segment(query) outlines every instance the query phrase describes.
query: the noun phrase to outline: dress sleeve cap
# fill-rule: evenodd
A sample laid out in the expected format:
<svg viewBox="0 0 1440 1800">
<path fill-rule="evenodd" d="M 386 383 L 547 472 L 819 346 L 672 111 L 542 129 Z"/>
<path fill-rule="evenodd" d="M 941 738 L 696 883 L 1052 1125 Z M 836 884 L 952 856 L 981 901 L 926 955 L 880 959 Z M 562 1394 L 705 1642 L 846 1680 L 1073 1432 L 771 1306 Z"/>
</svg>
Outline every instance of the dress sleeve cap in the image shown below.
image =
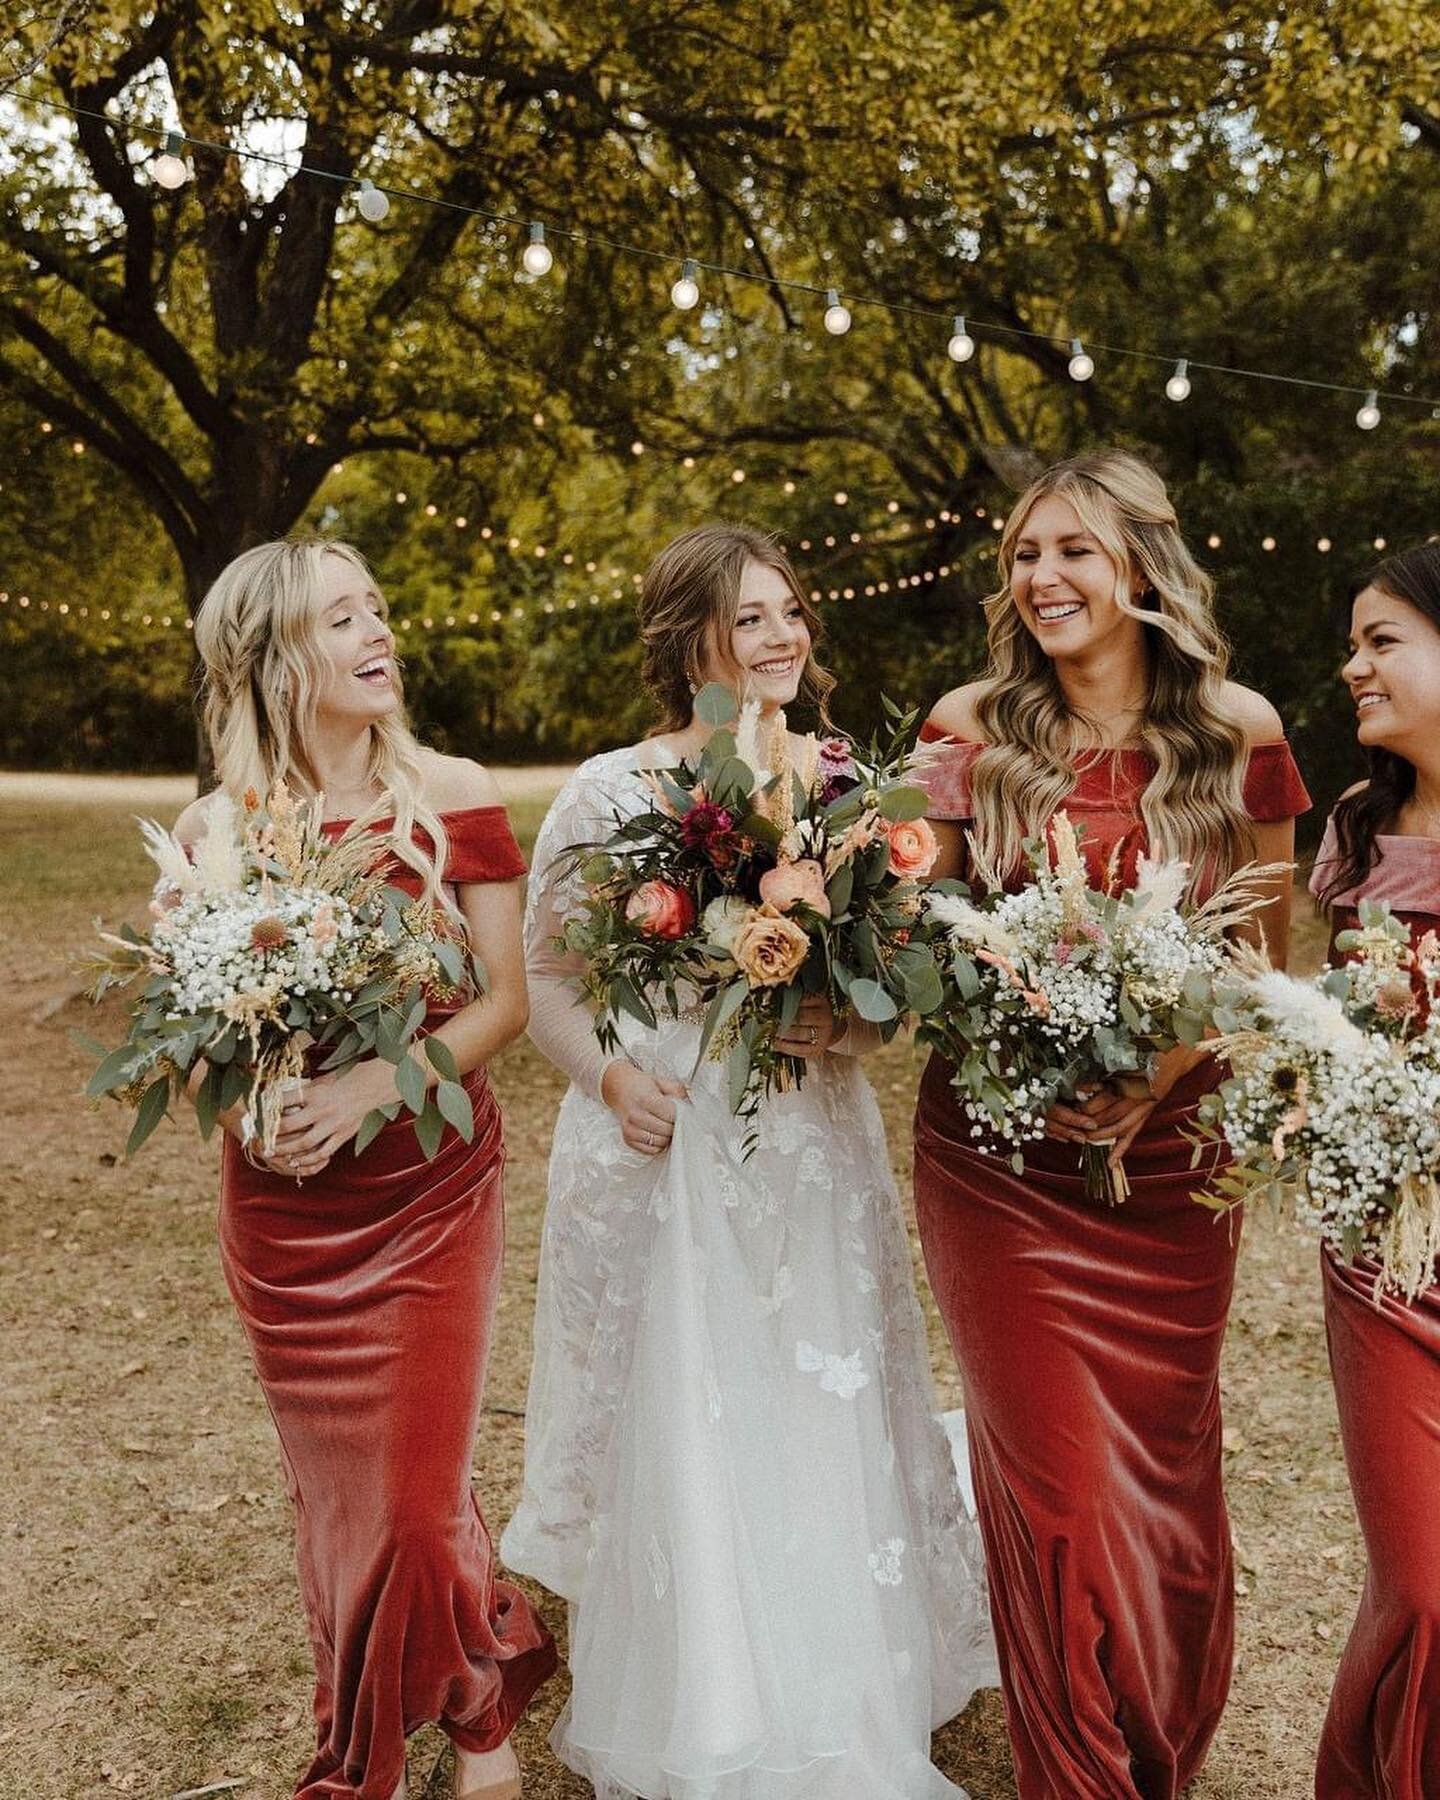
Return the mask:
<svg viewBox="0 0 1440 1800">
<path fill-rule="evenodd" d="M 956 738 L 927 721 L 920 731 L 920 741 L 932 747 L 932 759 L 915 773 L 915 781 L 931 797 L 926 816 L 934 820 L 959 821 L 973 818 L 974 812 L 970 777 L 974 762 L 984 747 L 981 743 Z"/>
<path fill-rule="evenodd" d="M 526 865 L 503 806 L 482 806 L 444 813 L 442 817 L 448 840 L 445 879 L 456 885 L 511 882 L 525 876 Z"/>
<path fill-rule="evenodd" d="M 1255 744 L 1251 748 L 1244 781 L 1245 809 L 1255 823 L 1270 823 L 1298 817 L 1310 809 L 1312 802 L 1288 743 L 1284 739 Z"/>
</svg>

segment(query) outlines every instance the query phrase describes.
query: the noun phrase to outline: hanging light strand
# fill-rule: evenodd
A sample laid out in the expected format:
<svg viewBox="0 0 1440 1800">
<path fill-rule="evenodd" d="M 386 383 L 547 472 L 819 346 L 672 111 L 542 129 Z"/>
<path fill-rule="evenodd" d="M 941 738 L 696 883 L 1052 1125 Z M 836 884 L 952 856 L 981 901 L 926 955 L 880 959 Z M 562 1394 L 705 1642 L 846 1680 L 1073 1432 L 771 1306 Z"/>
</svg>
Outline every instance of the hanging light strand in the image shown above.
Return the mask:
<svg viewBox="0 0 1440 1800">
<path fill-rule="evenodd" d="M 1226 364 L 1136 347 L 1033 330 L 965 315 L 965 336 L 980 334 L 987 340 L 1029 341 L 1069 350 L 1074 380 L 1089 380 L 1095 371 L 1095 355 L 1171 366 L 1184 361 L 1187 380 L 1196 372 L 1359 398 L 1366 418 L 1384 402 L 1403 407 L 1422 407 L 1440 419 L 1440 399 L 1234 364 Z M 848 332 L 856 306 L 897 316 L 938 320 L 948 327 L 943 342 L 956 338 L 954 311 L 921 304 L 861 295 L 841 296 L 835 288 L 686 256 L 696 282 L 700 271 L 724 279 L 824 300 L 826 328 L 837 337 Z M 538 244 L 547 250 L 549 236 L 577 245 L 592 244 L 638 260 L 675 265 L 675 252 L 632 243 L 595 230 L 538 221 L 510 212 L 468 205 L 426 192 L 386 184 L 383 196 L 456 212 L 515 229 L 531 229 L 525 264 L 533 269 L 527 254 Z M 301 163 L 273 153 L 200 138 L 171 129 L 138 122 L 130 130 L 164 144 L 163 156 L 172 154 L 183 169 L 182 150 L 240 158 L 283 170 L 290 177 L 301 175 L 358 189 L 363 179 Z M 109 114 L 14 89 L 12 94 L 54 111 L 98 120 L 113 129 L 117 122 Z M 1081 356 L 1090 369 L 1082 376 L 1072 367 Z"/>
</svg>

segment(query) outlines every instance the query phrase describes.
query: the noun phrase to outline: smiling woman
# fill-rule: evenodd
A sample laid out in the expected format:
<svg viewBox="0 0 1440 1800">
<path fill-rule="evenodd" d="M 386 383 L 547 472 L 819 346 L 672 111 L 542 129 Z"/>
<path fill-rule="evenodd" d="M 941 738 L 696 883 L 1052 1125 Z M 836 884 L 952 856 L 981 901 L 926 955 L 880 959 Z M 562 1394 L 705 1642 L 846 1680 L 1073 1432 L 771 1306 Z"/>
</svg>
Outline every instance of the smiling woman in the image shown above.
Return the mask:
<svg viewBox="0 0 1440 1800">
<path fill-rule="evenodd" d="M 1215 1078 L 1207 1059 L 1183 1049 L 1159 1058 L 1140 1094 L 1099 1086 L 1073 1105 L 1055 1105 L 1021 1169 L 977 1146 L 943 1062 L 926 1069 L 916 1119 L 915 1203 L 927 1268 L 966 1383 L 972 1457 L 1020 1796 L 1172 1800 L 1203 1762 L 1229 1686 L 1233 1619 L 1231 1549 L 1222 1487 L 1219 1360 L 1238 1247 L 1192 1199 L 1211 1171 L 1193 1164 L 1191 1134 L 1197 1098 Z M 1308 804 L 1272 706 L 1226 679 L 1226 650 L 1210 611 L 1210 584 L 1187 549 L 1161 478 L 1137 458 L 1111 452 L 1056 465 L 1019 499 L 1000 542 L 1001 586 L 988 603 L 991 664 L 984 680 L 941 698 L 924 733 L 944 746 L 926 774 L 944 874 L 968 873 L 1013 888 L 1025 881 L 1024 840 L 1046 837 L 1061 808 L 1082 831 L 1081 850 L 1095 886 L 1134 886 L 1145 855 L 1186 861 L 1197 898 L 1253 855 L 1288 872 L 1270 883 L 1264 935 L 1284 954 L 1294 816 Z M 1080 1155 L 1097 1144 L 1126 1165 L 1130 1198 L 1112 1209 L 1087 1201 Z"/>
<path fill-rule="evenodd" d="M 314 1759 L 295 1790 L 302 1800 L 392 1800 L 404 1792 L 405 1734 L 436 1720 L 454 1742 L 461 1800 L 518 1800 L 518 1766 L 508 1738 L 518 1716 L 557 1663 L 552 1641 L 518 1590 L 495 1579 L 493 1551 L 468 1480 L 503 1252 L 501 1121 L 485 1066 L 526 1024 L 519 881 L 525 870 L 491 776 L 476 765 L 423 750 L 407 726 L 384 603 L 361 556 L 343 543 L 304 539 L 259 546 L 234 561 L 206 595 L 195 628 L 206 677 L 206 715 L 222 787 L 235 802 L 281 784 L 318 804 L 333 835 L 374 832 L 376 853 L 392 885 L 439 902 L 485 961 L 487 992 L 465 1004 L 429 1002 L 420 1031 L 430 1044 L 404 1071 L 409 1088 L 432 1083 L 442 1062 L 462 1081 L 471 1112 L 469 1140 L 449 1125 L 428 1162 L 403 1110 L 359 1150 L 354 1140 L 366 1115 L 401 1098 L 396 1068 L 374 1056 L 334 1073 L 313 1069 L 286 1110 L 273 1154 L 241 1140 L 239 1110 L 227 1116 L 220 1219 L 222 1262 L 276 1426 L 296 1515 L 299 1571 L 316 1663 Z M 176 830 L 189 845 L 204 841 L 210 798 L 188 806 Z"/>
</svg>

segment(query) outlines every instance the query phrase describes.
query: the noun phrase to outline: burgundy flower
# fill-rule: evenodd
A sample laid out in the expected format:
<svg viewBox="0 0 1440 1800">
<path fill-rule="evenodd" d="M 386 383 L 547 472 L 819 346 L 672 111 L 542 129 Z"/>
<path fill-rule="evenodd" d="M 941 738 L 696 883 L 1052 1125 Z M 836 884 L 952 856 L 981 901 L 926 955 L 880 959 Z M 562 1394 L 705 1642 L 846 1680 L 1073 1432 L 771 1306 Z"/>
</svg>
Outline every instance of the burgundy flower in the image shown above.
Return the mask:
<svg viewBox="0 0 1440 1800">
<path fill-rule="evenodd" d="M 819 745 L 820 803 L 827 806 L 859 783 L 850 744 L 844 738 L 836 736 L 822 739 Z"/>
<path fill-rule="evenodd" d="M 716 867 L 728 867 L 734 860 L 738 847 L 734 831 L 734 817 L 728 808 L 707 801 L 697 803 L 682 819 L 680 827 L 681 839 L 686 848 L 703 852 Z"/>
</svg>

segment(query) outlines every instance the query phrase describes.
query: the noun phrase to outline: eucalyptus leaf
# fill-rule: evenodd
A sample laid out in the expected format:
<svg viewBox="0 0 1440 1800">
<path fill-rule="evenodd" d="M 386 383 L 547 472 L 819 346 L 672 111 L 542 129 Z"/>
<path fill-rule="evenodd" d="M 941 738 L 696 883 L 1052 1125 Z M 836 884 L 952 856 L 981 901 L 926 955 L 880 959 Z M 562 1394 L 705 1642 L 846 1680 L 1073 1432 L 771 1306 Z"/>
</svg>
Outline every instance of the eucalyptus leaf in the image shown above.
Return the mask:
<svg viewBox="0 0 1440 1800">
<path fill-rule="evenodd" d="M 930 799 L 925 790 L 916 786 L 905 785 L 887 789 L 880 797 L 878 809 L 882 817 L 891 822 L 907 822 L 921 818 L 929 808 Z"/>
<path fill-rule="evenodd" d="M 467 1144 L 473 1141 L 475 1125 L 474 1106 L 466 1090 L 454 1080 L 448 1079 L 440 1083 L 435 1092 L 435 1099 L 439 1112 L 457 1131 Z"/>
<path fill-rule="evenodd" d="M 365 1114 L 353 1142 L 353 1151 L 356 1156 L 361 1154 L 390 1121 L 385 1109 L 375 1108 Z"/>
<path fill-rule="evenodd" d="M 170 1084 L 168 1076 L 161 1076 L 146 1089 L 139 1106 L 126 1146 L 126 1156 L 133 1155 L 158 1126 L 167 1113 Z"/>
<path fill-rule="evenodd" d="M 696 717 L 712 727 L 725 726 L 738 717 L 739 709 L 734 694 L 721 683 L 712 682 L 704 685 L 696 695 L 693 702 L 693 710 Z"/>
<path fill-rule="evenodd" d="M 873 1023 L 886 1023 L 898 1017 L 898 1009 L 892 997 L 879 982 L 866 978 L 852 981 L 849 991 L 850 1002 L 861 1017 Z"/>
<path fill-rule="evenodd" d="M 461 1078 L 452 1052 L 448 1044 L 442 1039 L 432 1035 L 423 1040 L 424 1051 L 427 1058 L 440 1075 L 444 1081 L 454 1084 L 460 1082 Z"/>
<path fill-rule="evenodd" d="M 396 1085 L 401 1097 L 412 1114 L 418 1115 L 426 1104 L 427 1090 L 423 1072 L 411 1056 L 401 1056 L 395 1067 Z"/>
<path fill-rule="evenodd" d="M 427 1161 L 434 1158 L 444 1132 L 445 1120 L 432 1097 L 414 1120 L 414 1128 L 417 1140 Z"/>
</svg>

